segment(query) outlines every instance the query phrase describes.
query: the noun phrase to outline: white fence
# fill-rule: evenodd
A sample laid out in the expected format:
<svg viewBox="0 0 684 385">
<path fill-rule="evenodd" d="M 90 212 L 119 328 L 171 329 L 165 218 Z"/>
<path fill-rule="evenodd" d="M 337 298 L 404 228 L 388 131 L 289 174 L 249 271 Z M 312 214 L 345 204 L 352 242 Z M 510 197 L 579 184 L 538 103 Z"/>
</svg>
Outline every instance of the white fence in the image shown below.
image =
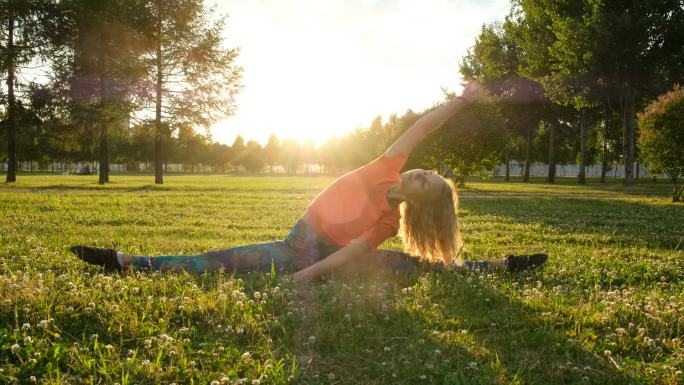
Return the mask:
<svg viewBox="0 0 684 385">
<path fill-rule="evenodd" d="M 71 173 L 82 172 L 87 165 L 91 173 L 98 173 L 98 163 L 51 163 L 40 168 L 38 162 L 19 162 L 19 170 L 24 171 L 46 171 L 60 173 Z M 145 172 L 150 173 L 154 172 L 154 165 L 150 163 L 135 163 L 125 164 L 111 163 L 109 172 Z M 200 165 L 191 168 L 182 164 L 167 164 L 165 172 L 219 172 L 210 166 Z M 579 169 L 578 164 L 556 164 L 556 177 L 576 177 Z M 548 173 L 548 165 L 544 163 L 534 162 L 530 164 L 530 177 L 546 177 Z M 606 174 L 607 178 L 624 178 L 624 166 L 620 164 L 611 164 Z M 522 176 L 524 171 L 524 162 L 510 161 L 510 176 Z M 322 172 L 322 168 L 318 164 L 298 167 L 298 172 L 308 174 L 317 174 Z M 601 164 L 593 164 L 586 167 L 586 176 L 599 178 L 601 174 Z M 505 165 L 499 165 L 489 174 L 493 176 L 505 176 Z M 639 176 L 646 178 L 654 176 L 644 166 L 639 165 Z M 272 169 L 265 168 L 263 173 L 272 173 L 281 174 L 286 172 L 281 166 L 277 166 Z M 0 171 L 7 171 L 7 163 L 0 163 Z M 226 168 L 227 172 L 244 171 L 244 169 L 232 169 Z M 663 174 L 657 174 L 658 177 L 667 177 Z M 636 164 L 633 173 L 636 177 Z M 128 169 L 132 166 L 137 166 L 132 169 Z"/>
<path fill-rule="evenodd" d="M 577 177 L 579 170 L 579 165 L 575 164 L 556 164 L 556 177 Z M 534 162 L 530 164 L 530 177 L 544 177 L 548 175 L 549 165 L 544 163 Z M 611 178 L 623 178 L 625 169 L 623 164 L 609 164 L 606 177 Z M 510 176 L 522 176 L 524 172 L 524 162 L 511 161 L 510 166 Z M 585 171 L 587 177 L 595 177 L 597 178 L 601 176 L 601 164 L 588 165 Z M 493 176 L 505 176 L 506 165 L 501 165 L 493 170 Z M 643 166 L 639 164 L 639 176 L 648 178 L 654 176 Z M 637 168 L 635 163 L 632 174 L 636 176 Z M 659 177 L 664 177 L 664 174 L 655 174 Z"/>
</svg>

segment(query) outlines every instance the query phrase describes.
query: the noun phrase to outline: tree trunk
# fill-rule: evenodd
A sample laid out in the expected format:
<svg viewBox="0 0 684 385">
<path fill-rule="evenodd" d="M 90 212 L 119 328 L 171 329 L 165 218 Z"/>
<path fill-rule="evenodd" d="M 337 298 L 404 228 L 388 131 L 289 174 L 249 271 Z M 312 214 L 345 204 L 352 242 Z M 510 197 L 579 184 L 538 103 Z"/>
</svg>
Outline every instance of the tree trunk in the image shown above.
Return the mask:
<svg viewBox="0 0 684 385">
<path fill-rule="evenodd" d="M 635 173 L 635 180 L 639 180 L 640 176 L 640 164 L 639 159 L 636 159 L 635 164 L 636 162 Z"/>
<path fill-rule="evenodd" d="M 99 148 L 100 154 L 99 161 L 100 159 L 100 165 L 99 184 L 104 184 L 109 182 L 109 171 L 108 136 L 108 132 L 109 116 L 101 111 L 101 115 L 99 120 L 100 124 L 100 144 Z M 100 74 L 100 104 L 103 110 L 107 102 L 107 91 L 104 78 Z"/>
<path fill-rule="evenodd" d="M 625 169 L 625 176 L 623 182 L 624 186 L 630 186 L 634 184 L 633 174 L 634 152 L 634 117 L 635 113 L 634 96 L 631 89 L 627 91 L 624 109 L 623 142 L 623 161 Z"/>
<path fill-rule="evenodd" d="M 555 124 L 549 124 L 549 139 L 548 166 L 547 183 L 555 183 L 556 169 L 555 143 L 555 132 L 556 128 Z"/>
<path fill-rule="evenodd" d="M 505 171 L 505 181 L 510 181 L 510 163 L 509 154 L 508 150 L 506 150 L 505 155 L 506 166 Z"/>
<path fill-rule="evenodd" d="M 526 146 L 526 156 L 524 168 L 523 182 L 528 182 L 529 180 L 530 172 L 531 154 L 532 138 L 533 134 L 534 133 L 530 132 L 527 137 Z"/>
<path fill-rule="evenodd" d="M 15 58 L 13 33 L 14 35 L 14 18 L 10 11 L 8 19 L 8 36 L 7 49 L 8 53 L 7 62 L 7 95 L 8 99 L 7 110 L 8 142 L 8 167 L 7 171 L 6 182 L 15 182 L 17 170 L 16 145 L 16 131 L 14 83 L 15 76 L 14 71 L 14 62 Z"/>
<path fill-rule="evenodd" d="M 156 103 L 155 126 L 155 184 L 163 184 L 162 155 L 162 131 L 161 113 L 162 101 L 162 84 L 163 80 L 162 63 L 161 36 L 162 31 L 161 22 L 161 12 L 162 2 L 157 0 L 157 19 L 156 64 L 157 69 L 156 80 Z"/>
<path fill-rule="evenodd" d="M 458 178 L 458 187 L 461 188 L 465 187 L 466 179 L 466 175 L 464 174 L 465 175 L 460 175 Z"/>
<path fill-rule="evenodd" d="M 100 130 L 100 155 L 99 160 L 100 166 L 99 179 L 98 183 L 102 185 L 109 182 L 109 165 L 108 148 L 107 125 L 105 121 L 102 120 Z"/>
<path fill-rule="evenodd" d="M 587 132 L 585 120 L 585 113 L 583 109 L 580 113 L 579 123 L 580 127 L 580 160 L 578 176 L 578 184 L 586 184 L 586 167 L 587 163 L 586 154 L 586 150 Z"/>
<path fill-rule="evenodd" d="M 605 139 L 603 141 L 602 149 L 601 162 L 602 160 L 601 169 L 601 173 L 600 182 L 605 184 L 605 180 L 607 171 L 607 143 Z"/>
<path fill-rule="evenodd" d="M 672 202 L 679 202 L 681 199 L 684 192 L 684 185 L 680 188 L 677 183 L 678 182 L 678 178 L 677 177 L 673 177 L 671 178 L 673 185 Z"/>
</svg>

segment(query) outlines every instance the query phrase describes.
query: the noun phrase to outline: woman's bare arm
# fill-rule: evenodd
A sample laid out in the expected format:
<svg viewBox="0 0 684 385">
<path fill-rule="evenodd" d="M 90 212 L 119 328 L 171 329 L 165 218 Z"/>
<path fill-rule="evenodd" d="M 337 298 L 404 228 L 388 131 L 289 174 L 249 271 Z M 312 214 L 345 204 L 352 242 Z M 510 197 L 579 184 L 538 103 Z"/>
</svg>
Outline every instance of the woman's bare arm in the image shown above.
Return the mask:
<svg viewBox="0 0 684 385">
<path fill-rule="evenodd" d="M 362 239 L 354 240 L 348 245 L 331 254 L 320 261 L 297 272 L 292 275 L 291 279 L 295 281 L 300 281 L 305 280 L 319 276 L 337 268 L 369 252 L 370 248 L 366 240 Z"/>
<path fill-rule="evenodd" d="M 460 109 L 465 102 L 472 99 L 479 88 L 475 82 L 469 82 L 460 97 L 456 97 L 420 118 L 401 135 L 385 152 L 385 156 L 393 156 L 405 154 L 409 154 L 417 144 L 433 132 L 450 117 Z"/>
</svg>

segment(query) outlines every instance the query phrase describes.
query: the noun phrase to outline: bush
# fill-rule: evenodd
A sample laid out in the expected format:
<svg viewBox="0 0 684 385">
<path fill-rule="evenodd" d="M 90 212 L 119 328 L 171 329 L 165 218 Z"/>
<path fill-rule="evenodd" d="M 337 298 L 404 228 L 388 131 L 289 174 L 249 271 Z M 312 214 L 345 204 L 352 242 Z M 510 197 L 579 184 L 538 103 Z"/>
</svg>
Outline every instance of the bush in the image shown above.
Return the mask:
<svg viewBox="0 0 684 385">
<path fill-rule="evenodd" d="M 639 143 L 642 157 L 649 164 L 653 171 L 666 173 L 671 179 L 673 184 L 673 193 L 672 198 L 673 202 L 680 201 L 684 190 L 684 186 L 678 187 L 679 178 L 684 176 L 684 88 L 678 85 L 673 90 L 658 97 L 658 99 L 649 104 L 644 111 L 638 114 L 638 119 L 640 131 Z"/>
</svg>

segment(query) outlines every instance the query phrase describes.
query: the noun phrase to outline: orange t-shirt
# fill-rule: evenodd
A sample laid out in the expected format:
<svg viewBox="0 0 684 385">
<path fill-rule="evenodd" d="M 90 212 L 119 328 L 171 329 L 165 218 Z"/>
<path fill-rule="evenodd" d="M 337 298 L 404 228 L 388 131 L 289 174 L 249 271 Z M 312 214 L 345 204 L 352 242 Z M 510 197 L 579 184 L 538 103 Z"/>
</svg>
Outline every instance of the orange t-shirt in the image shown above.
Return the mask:
<svg viewBox="0 0 684 385">
<path fill-rule="evenodd" d="M 407 154 L 390 157 L 383 155 L 362 167 L 346 174 L 339 178 L 317 196 L 307 209 L 304 215 L 304 220 L 322 237 L 339 246 L 345 246 L 361 235 L 371 248 L 375 248 L 385 240 L 397 234 L 399 227 L 400 214 L 398 208 L 392 208 L 389 204 L 386 197 L 389 187 L 400 180 L 399 172 L 407 160 Z"/>
</svg>

